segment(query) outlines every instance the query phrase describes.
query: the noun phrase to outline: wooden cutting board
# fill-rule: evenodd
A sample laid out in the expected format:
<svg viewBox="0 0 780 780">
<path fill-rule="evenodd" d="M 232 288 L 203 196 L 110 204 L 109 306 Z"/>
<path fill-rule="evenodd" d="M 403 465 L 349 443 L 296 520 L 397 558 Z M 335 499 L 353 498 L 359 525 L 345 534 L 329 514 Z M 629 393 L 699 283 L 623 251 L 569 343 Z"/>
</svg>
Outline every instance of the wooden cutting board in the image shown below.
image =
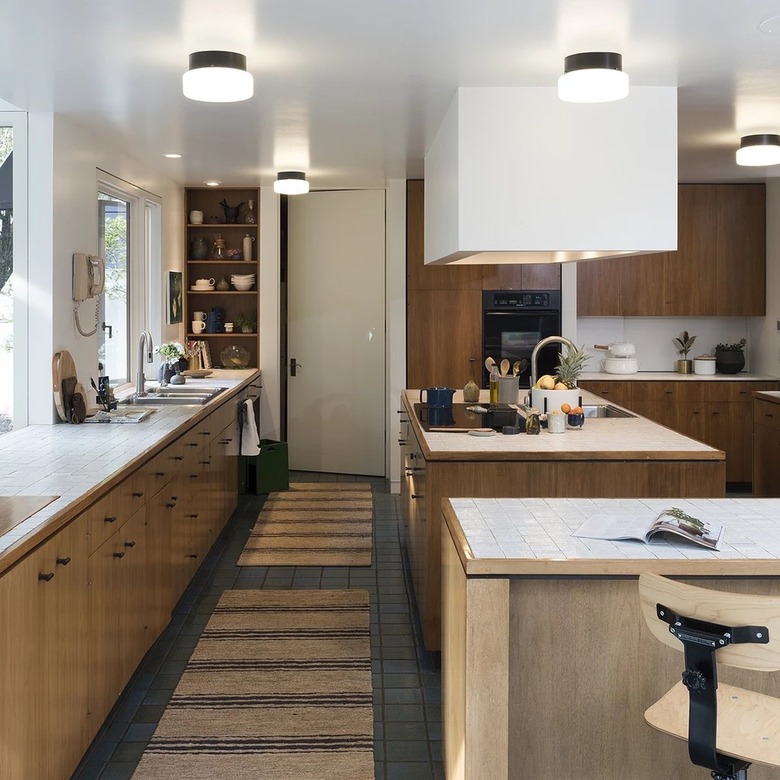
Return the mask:
<svg viewBox="0 0 780 780">
<path fill-rule="evenodd" d="M 0 537 L 36 512 L 55 500 L 59 496 L 1 496 L 0 501 Z"/>
<path fill-rule="evenodd" d="M 72 394 L 77 382 L 76 365 L 70 353 L 66 349 L 54 353 L 52 364 L 52 376 L 55 407 L 61 420 L 70 422 L 70 412 L 72 404 Z"/>
</svg>

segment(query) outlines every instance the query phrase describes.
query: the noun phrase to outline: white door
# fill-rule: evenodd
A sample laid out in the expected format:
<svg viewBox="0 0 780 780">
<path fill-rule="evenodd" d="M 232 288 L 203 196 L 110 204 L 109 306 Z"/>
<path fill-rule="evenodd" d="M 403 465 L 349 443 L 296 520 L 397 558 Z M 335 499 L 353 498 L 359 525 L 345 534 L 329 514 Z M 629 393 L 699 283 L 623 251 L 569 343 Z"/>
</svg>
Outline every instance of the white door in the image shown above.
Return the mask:
<svg viewBox="0 0 780 780">
<path fill-rule="evenodd" d="M 288 198 L 288 354 L 287 433 L 290 469 L 366 475 L 385 475 L 385 194 L 383 190 L 317 192 Z M 294 373 L 290 366 L 293 360 L 297 363 Z"/>
</svg>

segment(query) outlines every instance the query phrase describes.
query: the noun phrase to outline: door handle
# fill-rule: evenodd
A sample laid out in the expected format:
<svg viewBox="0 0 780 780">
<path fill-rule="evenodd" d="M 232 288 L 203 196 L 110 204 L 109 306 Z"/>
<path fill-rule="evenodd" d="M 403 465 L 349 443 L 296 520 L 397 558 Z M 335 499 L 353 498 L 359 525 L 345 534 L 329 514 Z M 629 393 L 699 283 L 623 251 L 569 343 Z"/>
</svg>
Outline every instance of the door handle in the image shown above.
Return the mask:
<svg viewBox="0 0 780 780">
<path fill-rule="evenodd" d="M 290 363 L 290 374 L 292 377 L 296 376 L 297 368 L 302 367 L 302 364 L 298 363 L 295 358 L 291 358 Z"/>
</svg>

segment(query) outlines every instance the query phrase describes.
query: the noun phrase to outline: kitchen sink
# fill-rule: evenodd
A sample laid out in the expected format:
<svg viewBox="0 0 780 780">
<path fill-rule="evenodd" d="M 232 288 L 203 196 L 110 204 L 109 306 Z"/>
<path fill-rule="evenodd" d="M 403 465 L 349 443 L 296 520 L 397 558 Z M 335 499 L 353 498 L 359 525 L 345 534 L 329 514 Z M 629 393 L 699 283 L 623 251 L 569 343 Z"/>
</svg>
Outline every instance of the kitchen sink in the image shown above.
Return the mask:
<svg viewBox="0 0 780 780">
<path fill-rule="evenodd" d="M 610 404 L 596 404 L 592 405 L 583 405 L 582 409 L 586 418 L 632 418 L 637 417 L 637 415 Z"/>
<path fill-rule="evenodd" d="M 139 396 L 135 394 L 119 402 L 124 405 L 203 405 L 226 389 L 222 387 L 206 387 L 168 386 L 148 390 L 147 395 Z"/>
</svg>

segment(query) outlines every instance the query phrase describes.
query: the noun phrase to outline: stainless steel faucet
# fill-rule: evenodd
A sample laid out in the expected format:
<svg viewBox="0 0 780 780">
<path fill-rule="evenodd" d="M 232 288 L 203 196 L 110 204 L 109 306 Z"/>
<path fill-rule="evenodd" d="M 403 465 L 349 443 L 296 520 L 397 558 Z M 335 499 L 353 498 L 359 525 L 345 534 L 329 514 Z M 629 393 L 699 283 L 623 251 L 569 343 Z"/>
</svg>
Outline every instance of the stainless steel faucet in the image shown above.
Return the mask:
<svg viewBox="0 0 780 780">
<path fill-rule="evenodd" d="M 147 330 L 144 330 L 140 333 L 138 347 L 138 360 L 136 384 L 136 396 L 143 396 L 147 395 L 145 388 L 145 378 L 143 369 L 144 355 L 144 350 L 146 350 L 146 362 L 153 363 L 153 345 L 151 333 Z"/>
<path fill-rule="evenodd" d="M 530 380 L 532 389 L 535 386 L 538 379 L 537 362 L 537 355 L 540 349 L 552 343 L 559 343 L 566 346 L 571 349 L 577 349 L 572 341 L 562 336 L 550 336 L 539 341 L 532 351 L 531 358 L 531 376 Z"/>
</svg>

